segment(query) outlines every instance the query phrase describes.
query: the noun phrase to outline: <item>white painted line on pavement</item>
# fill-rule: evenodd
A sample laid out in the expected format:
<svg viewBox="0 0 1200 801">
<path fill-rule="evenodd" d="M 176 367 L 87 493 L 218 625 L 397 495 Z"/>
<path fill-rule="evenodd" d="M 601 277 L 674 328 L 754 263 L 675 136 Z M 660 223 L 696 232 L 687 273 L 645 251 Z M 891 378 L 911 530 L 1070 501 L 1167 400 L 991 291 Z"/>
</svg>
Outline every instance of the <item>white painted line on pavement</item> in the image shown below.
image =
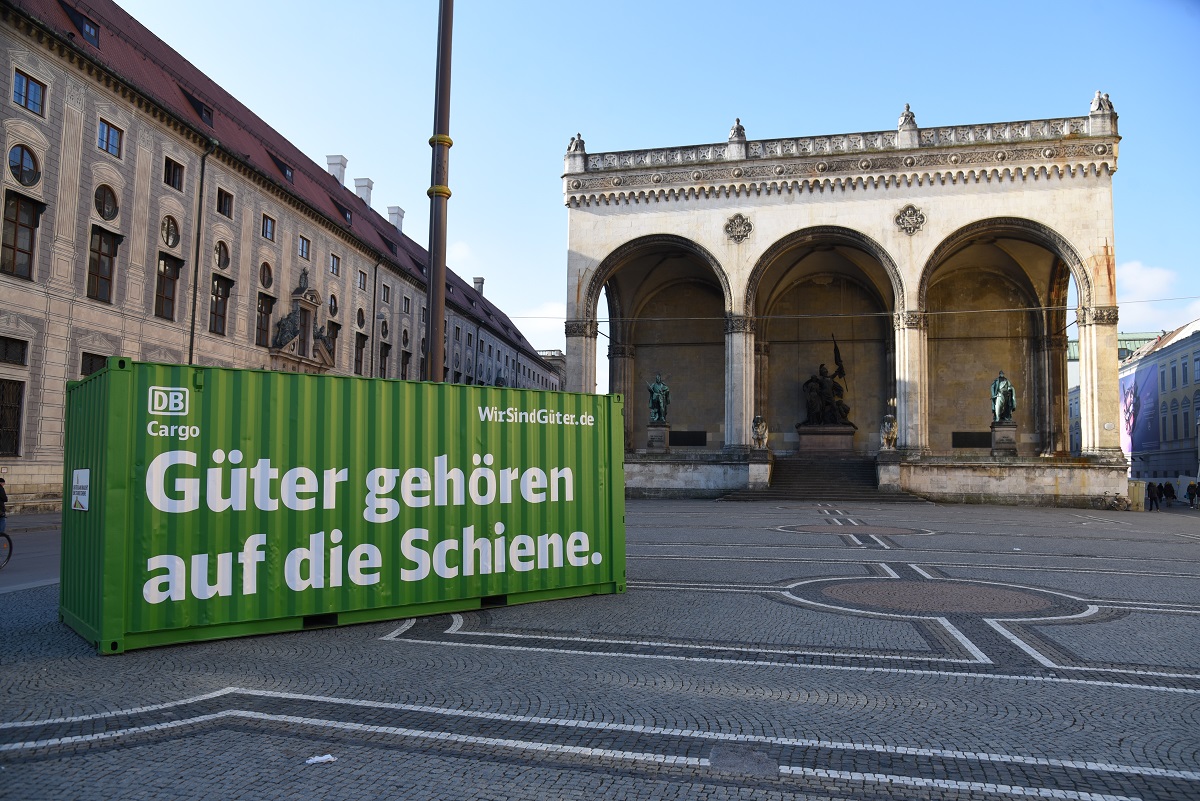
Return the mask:
<svg viewBox="0 0 1200 801">
<path fill-rule="evenodd" d="M 857 546 L 863 546 L 862 540 L 859 540 L 857 536 L 852 534 L 848 534 L 846 535 L 853 544 Z"/>
<path fill-rule="evenodd" d="M 410 618 L 401 622 L 398 628 L 387 635 L 380 638 L 382 640 L 393 640 L 409 630 L 416 622 L 414 618 Z"/>
<path fill-rule="evenodd" d="M 873 539 L 885 550 L 892 550 L 891 546 L 888 545 L 877 535 L 872 534 L 871 537 Z"/>
<path fill-rule="evenodd" d="M 937 620 L 967 651 L 973 655 L 978 662 L 985 664 L 994 664 L 982 651 L 975 646 L 969 638 L 968 638 L 945 618 L 937 618 Z"/>
<path fill-rule="evenodd" d="M 932 575 L 927 572 L 917 565 L 913 564 L 908 564 L 908 567 L 921 576 L 926 579 L 933 580 L 938 580 Z"/>
<path fill-rule="evenodd" d="M 863 781 L 912 787 L 973 791 L 1016 796 L 1061 799 L 1065 801 L 1141 801 L 1141 798 L 1087 792 L 997 784 L 993 783 L 949 780 L 874 773 L 840 771 L 812 768 L 781 766 L 779 771 L 784 774 L 804 776 L 814 778 L 827 778 L 851 781 Z"/>
</svg>

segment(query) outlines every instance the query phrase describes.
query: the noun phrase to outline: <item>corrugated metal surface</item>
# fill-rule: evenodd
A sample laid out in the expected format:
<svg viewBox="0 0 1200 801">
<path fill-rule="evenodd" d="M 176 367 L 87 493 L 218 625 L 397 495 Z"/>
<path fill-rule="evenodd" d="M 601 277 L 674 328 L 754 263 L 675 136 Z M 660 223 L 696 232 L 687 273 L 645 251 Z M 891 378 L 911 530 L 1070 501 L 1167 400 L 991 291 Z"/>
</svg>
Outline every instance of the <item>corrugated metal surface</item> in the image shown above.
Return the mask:
<svg viewBox="0 0 1200 801">
<path fill-rule="evenodd" d="M 623 591 L 625 582 L 621 402 L 619 397 L 134 363 L 110 368 L 68 389 L 67 478 L 83 464 L 92 468 L 92 511 L 64 513 L 63 617 L 105 651 L 210 637 L 297 628 L 319 614 L 318 622 L 403 616 L 427 603 L 465 609 L 529 599 L 533 593 L 561 596 Z M 94 631 L 91 621 L 110 612 L 97 598 L 121 598 L 119 635 Z M 101 505 L 122 517 L 94 514 Z M 103 428 L 86 421 L 107 419 Z"/>
</svg>

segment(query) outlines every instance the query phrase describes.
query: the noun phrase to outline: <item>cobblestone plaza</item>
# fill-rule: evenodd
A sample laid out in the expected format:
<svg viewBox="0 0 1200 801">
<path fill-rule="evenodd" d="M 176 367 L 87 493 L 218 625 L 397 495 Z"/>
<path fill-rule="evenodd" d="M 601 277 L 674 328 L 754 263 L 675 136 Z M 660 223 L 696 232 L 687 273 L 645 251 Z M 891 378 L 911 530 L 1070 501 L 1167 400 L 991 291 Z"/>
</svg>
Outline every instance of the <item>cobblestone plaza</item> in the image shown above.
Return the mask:
<svg viewBox="0 0 1200 801">
<path fill-rule="evenodd" d="M 435 617 L 153 649 L 104 658 L 57 620 L 57 584 L 21 587 L 13 569 L 55 533 L 17 530 L 13 563 L 0 574 L 0 798 L 671 799 L 1179 799 L 1200 798 L 1200 513 L 1177 506 L 1158 514 L 865 502 L 771 504 L 632 500 L 628 506 L 628 593 Z M 336 761 L 305 763 L 328 753 Z"/>
</svg>

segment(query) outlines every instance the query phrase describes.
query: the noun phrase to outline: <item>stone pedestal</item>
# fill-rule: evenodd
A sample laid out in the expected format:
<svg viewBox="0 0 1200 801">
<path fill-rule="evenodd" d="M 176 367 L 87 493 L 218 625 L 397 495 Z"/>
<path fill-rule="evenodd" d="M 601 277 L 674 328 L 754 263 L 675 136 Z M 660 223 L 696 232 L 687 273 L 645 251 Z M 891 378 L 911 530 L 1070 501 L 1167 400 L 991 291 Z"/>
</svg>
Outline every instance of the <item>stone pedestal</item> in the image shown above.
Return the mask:
<svg viewBox="0 0 1200 801">
<path fill-rule="evenodd" d="M 1017 432 L 1018 428 L 1015 422 L 1007 421 L 1005 422 L 995 422 L 991 423 L 992 441 L 991 456 L 1017 457 Z"/>
<path fill-rule="evenodd" d="M 669 453 L 669 437 L 670 427 L 669 423 L 663 422 L 652 422 L 647 425 L 647 453 Z"/>
<path fill-rule="evenodd" d="M 812 452 L 838 452 L 853 453 L 853 438 L 855 431 L 854 426 L 844 425 L 805 425 L 797 424 L 795 428 L 798 437 L 797 454 Z"/>
<path fill-rule="evenodd" d="M 877 484 L 880 491 L 885 492 L 901 492 L 901 468 L 902 454 L 895 449 L 879 450 L 876 458 Z"/>
</svg>

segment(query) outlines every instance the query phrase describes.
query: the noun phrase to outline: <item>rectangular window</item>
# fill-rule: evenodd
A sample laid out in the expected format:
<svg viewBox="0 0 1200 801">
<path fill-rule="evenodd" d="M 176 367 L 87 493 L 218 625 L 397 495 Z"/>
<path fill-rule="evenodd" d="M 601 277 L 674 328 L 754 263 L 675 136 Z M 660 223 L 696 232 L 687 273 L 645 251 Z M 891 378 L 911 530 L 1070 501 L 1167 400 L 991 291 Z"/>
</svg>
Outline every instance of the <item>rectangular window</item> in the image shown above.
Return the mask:
<svg viewBox="0 0 1200 801">
<path fill-rule="evenodd" d="M 209 332 L 223 336 L 226 335 L 226 329 L 228 306 L 228 302 L 234 282 L 229 279 L 214 275 L 212 279 L 210 309 Z"/>
<path fill-rule="evenodd" d="M 23 366 L 27 366 L 27 350 L 28 344 L 26 341 L 8 337 L 0 336 L 0 362 Z"/>
<path fill-rule="evenodd" d="M 473 334 L 469 332 L 467 334 L 467 339 L 466 344 L 469 349 L 473 346 Z"/>
<path fill-rule="evenodd" d="M 184 167 L 180 164 L 169 157 L 165 157 L 164 168 L 163 183 L 179 191 L 183 191 L 184 171 Z"/>
<path fill-rule="evenodd" d="M 5 196 L 2 249 L 0 253 L 0 272 L 22 278 L 32 279 L 33 252 L 36 230 L 40 215 L 40 205 L 30 199 L 9 190 Z"/>
<path fill-rule="evenodd" d="M 1188 364 L 1185 356 L 1181 361 L 1180 368 L 1181 366 L 1182 384 L 1183 386 L 1187 386 L 1189 382 Z"/>
<path fill-rule="evenodd" d="M 1183 438 L 1186 440 L 1191 438 L 1190 429 L 1190 421 L 1189 414 L 1185 412 L 1182 416 L 1183 418 Z"/>
<path fill-rule="evenodd" d="M 399 378 L 407 380 L 409 377 L 409 373 L 411 366 L 412 355 L 411 351 L 406 350 L 402 350 L 402 358 Z"/>
<path fill-rule="evenodd" d="M 99 121 L 98 138 L 98 148 L 118 158 L 121 158 L 121 152 L 123 135 L 123 131 L 102 119 Z"/>
<path fill-rule="evenodd" d="M 310 240 L 303 236 L 299 236 L 298 241 L 298 256 L 305 260 L 310 260 L 310 252 L 311 244 Z"/>
<path fill-rule="evenodd" d="M 1177 377 L 1177 367 L 1175 364 L 1171 364 L 1170 368 L 1171 376 L 1171 388 L 1175 390 L 1178 386 Z"/>
<path fill-rule="evenodd" d="M 334 254 L 330 254 L 329 263 L 329 269 L 331 274 L 335 276 L 340 276 L 340 257 Z"/>
<path fill-rule="evenodd" d="M 1172 418 L 1172 439 L 1179 440 L 1179 434 L 1178 415 L 1173 413 Z"/>
<path fill-rule="evenodd" d="M 363 365 L 365 350 L 368 342 L 368 338 L 366 334 L 356 333 L 355 340 L 354 363 L 354 374 L 359 375 L 363 375 Z"/>
<path fill-rule="evenodd" d="M 44 105 L 45 85 L 18 69 L 15 72 L 13 84 L 13 102 L 40 116 L 44 116 Z"/>
<path fill-rule="evenodd" d="M 176 292 L 177 282 L 182 265 L 181 261 L 166 254 L 160 254 L 158 264 L 158 271 L 155 298 L 155 316 L 166 319 L 174 320 Z"/>
<path fill-rule="evenodd" d="M 268 295 L 259 292 L 257 304 L 256 331 L 255 344 L 262 347 L 270 347 L 270 331 L 271 315 L 275 299 Z"/>
<path fill-rule="evenodd" d="M 382 303 L 390 303 L 390 286 L 385 283 L 382 286 Z"/>
<path fill-rule="evenodd" d="M 422 306 L 421 313 L 421 322 L 426 324 L 427 320 L 427 308 Z"/>
<path fill-rule="evenodd" d="M 363 271 L 359 271 L 358 274 L 357 285 L 358 289 L 362 290 L 366 290 L 367 286 L 367 274 Z"/>
<path fill-rule="evenodd" d="M 19 437 L 22 412 L 24 382 L 0 379 L 0 456 L 19 456 Z"/>
<path fill-rule="evenodd" d="M 1166 373 L 1165 369 L 1160 372 L 1160 391 L 1166 392 Z"/>
<path fill-rule="evenodd" d="M 233 215 L 233 195 L 225 190 L 218 188 L 216 202 L 216 209 L 218 213 L 231 219 Z"/>
<path fill-rule="evenodd" d="M 270 241 L 275 241 L 275 226 L 276 222 L 274 218 L 270 217 L 269 215 L 263 214 L 261 232 L 262 237 Z"/>
<path fill-rule="evenodd" d="M 107 356 L 93 353 L 82 352 L 80 374 L 85 377 L 94 373 L 107 366 Z"/>
<path fill-rule="evenodd" d="M 117 235 L 94 226 L 90 241 L 87 297 L 111 304 L 118 240 Z"/>
<path fill-rule="evenodd" d="M 404 295 L 402 303 L 402 311 L 406 314 L 410 313 L 410 298 Z"/>
<path fill-rule="evenodd" d="M 461 327 L 456 325 L 454 329 L 454 338 L 456 342 L 461 342 Z"/>
<path fill-rule="evenodd" d="M 379 354 L 379 377 L 384 378 L 388 378 L 388 363 L 391 349 L 391 345 L 387 343 L 381 343 Z"/>
</svg>

